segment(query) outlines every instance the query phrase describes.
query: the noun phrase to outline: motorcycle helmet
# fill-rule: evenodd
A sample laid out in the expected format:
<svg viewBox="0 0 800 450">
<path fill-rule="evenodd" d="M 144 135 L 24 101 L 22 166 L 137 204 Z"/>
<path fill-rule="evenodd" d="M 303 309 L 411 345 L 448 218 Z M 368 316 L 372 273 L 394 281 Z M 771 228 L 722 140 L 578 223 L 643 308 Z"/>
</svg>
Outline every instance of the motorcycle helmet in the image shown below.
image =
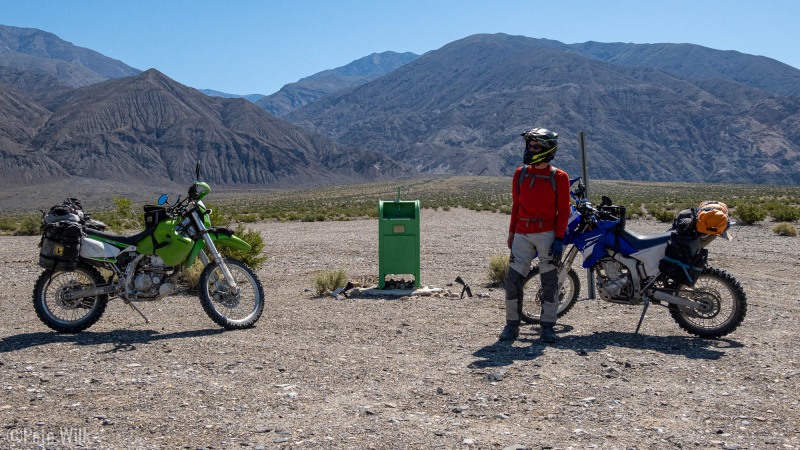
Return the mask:
<svg viewBox="0 0 800 450">
<path fill-rule="evenodd" d="M 729 217 L 727 205 L 723 203 L 714 201 L 705 201 L 700 204 L 697 213 L 696 229 L 700 233 L 716 235 L 720 235 L 727 230 L 729 223 Z"/>
<path fill-rule="evenodd" d="M 550 162 L 555 156 L 557 149 L 557 140 L 558 134 L 544 128 L 533 128 L 521 134 L 525 141 L 525 148 L 523 156 L 523 163 L 527 165 L 533 165 L 545 162 Z"/>
</svg>

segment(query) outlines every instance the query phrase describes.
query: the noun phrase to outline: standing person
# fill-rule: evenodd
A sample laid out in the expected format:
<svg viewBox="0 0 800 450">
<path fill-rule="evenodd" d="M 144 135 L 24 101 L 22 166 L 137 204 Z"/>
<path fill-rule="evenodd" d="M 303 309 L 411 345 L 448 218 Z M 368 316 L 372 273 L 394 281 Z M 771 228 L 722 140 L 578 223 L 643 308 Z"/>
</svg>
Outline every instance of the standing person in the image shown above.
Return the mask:
<svg viewBox="0 0 800 450">
<path fill-rule="evenodd" d="M 506 301 L 506 325 L 499 336 L 499 340 L 513 340 L 518 337 L 523 296 L 523 285 L 533 259 L 538 255 L 542 289 L 541 342 L 554 343 L 558 338 L 553 329 L 557 319 L 558 297 L 558 279 L 557 268 L 563 252 L 562 240 L 566 231 L 570 212 L 569 178 L 567 172 L 549 165 L 557 150 L 557 134 L 544 128 L 533 128 L 521 134 L 525 141 L 523 164 L 514 174 L 512 186 L 512 209 L 507 243 L 511 253 L 508 272 L 505 279 Z"/>
</svg>

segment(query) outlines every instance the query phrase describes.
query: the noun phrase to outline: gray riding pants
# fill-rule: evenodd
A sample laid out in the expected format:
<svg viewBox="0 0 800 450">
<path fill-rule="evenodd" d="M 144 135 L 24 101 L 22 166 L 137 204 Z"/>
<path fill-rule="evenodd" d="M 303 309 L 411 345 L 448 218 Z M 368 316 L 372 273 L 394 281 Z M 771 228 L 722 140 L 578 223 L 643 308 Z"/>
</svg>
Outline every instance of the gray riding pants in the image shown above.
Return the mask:
<svg viewBox="0 0 800 450">
<path fill-rule="evenodd" d="M 555 236 L 553 231 L 539 233 L 525 234 L 515 234 L 512 246 L 508 273 L 505 280 L 506 300 L 506 321 L 519 321 L 523 295 L 523 282 L 529 272 L 533 259 L 538 255 L 542 289 L 542 308 L 540 322 L 544 325 L 554 325 L 556 321 L 558 305 L 557 299 L 558 291 L 558 277 L 556 267 L 551 255 L 551 249 Z"/>
</svg>

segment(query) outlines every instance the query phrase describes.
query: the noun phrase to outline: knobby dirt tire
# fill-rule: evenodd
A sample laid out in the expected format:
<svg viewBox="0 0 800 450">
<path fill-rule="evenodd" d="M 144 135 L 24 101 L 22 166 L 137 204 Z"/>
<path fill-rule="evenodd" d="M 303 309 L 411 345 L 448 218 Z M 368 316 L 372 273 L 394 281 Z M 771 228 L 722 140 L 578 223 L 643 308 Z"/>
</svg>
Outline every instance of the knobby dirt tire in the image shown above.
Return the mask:
<svg viewBox="0 0 800 450">
<path fill-rule="evenodd" d="M 670 305 L 670 314 L 677 324 L 688 333 L 704 338 L 718 338 L 731 333 L 743 322 L 747 311 L 747 302 L 746 295 L 741 285 L 734 277 L 724 270 L 712 267 L 706 267 L 692 287 L 684 286 L 680 287 L 677 295 L 697 301 L 708 306 L 708 310 L 700 311 L 687 307 L 676 305 Z"/>
<path fill-rule="evenodd" d="M 540 322 L 541 310 L 541 279 L 539 275 L 539 266 L 532 268 L 525 279 L 523 290 L 524 293 L 521 308 L 520 317 L 523 322 L 531 324 L 536 324 Z M 580 291 L 580 280 L 578 275 L 571 267 L 564 281 L 559 290 L 559 306 L 557 314 L 559 318 L 568 313 L 573 307 L 577 301 Z"/>
<path fill-rule="evenodd" d="M 201 304 L 205 312 L 215 323 L 228 330 L 250 328 L 257 322 L 263 311 L 265 304 L 263 288 L 261 283 L 252 269 L 243 262 L 233 259 L 225 258 L 225 262 L 234 277 L 240 292 L 236 294 L 230 293 L 227 289 L 227 283 L 217 262 L 210 262 L 201 273 L 198 285 Z"/>
<path fill-rule="evenodd" d="M 36 281 L 32 297 L 34 309 L 38 317 L 45 325 L 59 333 L 77 333 L 85 330 L 97 322 L 106 310 L 108 295 L 102 295 L 74 300 L 64 300 L 61 295 L 67 288 L 81 286 L 92 287 L 106 282 L 97 269 L 91 266 L 79 263 L 74 271 L 52 270 L 45 270 Z"/>
</svg>

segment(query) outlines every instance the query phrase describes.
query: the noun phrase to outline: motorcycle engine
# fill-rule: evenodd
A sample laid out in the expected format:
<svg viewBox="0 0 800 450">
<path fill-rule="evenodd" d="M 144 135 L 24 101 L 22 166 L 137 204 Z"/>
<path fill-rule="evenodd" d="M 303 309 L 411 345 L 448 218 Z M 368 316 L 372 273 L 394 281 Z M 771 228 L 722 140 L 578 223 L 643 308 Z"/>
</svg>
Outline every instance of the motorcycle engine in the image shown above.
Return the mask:
<svg viewBox="0 0 800 450">
<path fill-rule="evenodd" d="M 159 289 L 165 277 L 165 268 L 163 260 L 159 257 L 152 256 L 144 259 L 140 262 L 137 273 L 134 279 L 134 287 L 139 295 L 146 297 L 156 297 L 159 293 Z"/>
<path fill-rule="evenodd" d="M 627 267 L 614 259 L 608 257 L 600 260 L 597 265 L 595 271 L 595 280 L 598 293 L 600 298 L 605 301 L 616 303 L 632 304 L 633 298 L 631 275 Z"/>
</svg>

